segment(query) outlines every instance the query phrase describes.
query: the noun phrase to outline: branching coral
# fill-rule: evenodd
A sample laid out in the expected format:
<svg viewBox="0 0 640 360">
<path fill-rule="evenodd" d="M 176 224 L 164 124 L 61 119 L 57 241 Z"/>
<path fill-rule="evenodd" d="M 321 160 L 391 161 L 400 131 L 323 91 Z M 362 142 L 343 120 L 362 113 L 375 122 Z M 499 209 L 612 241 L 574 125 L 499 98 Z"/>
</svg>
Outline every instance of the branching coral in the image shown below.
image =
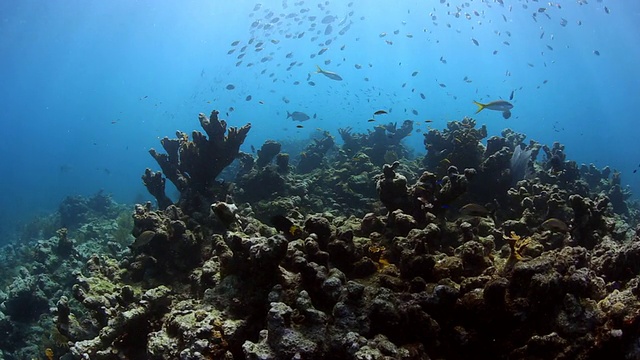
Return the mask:
<svg viewBox="0 0 640 360">
<path fill-rule="evenodd" d="M 186 133 L 178 131 L 176 139 L 162 138 L 161 143 L 167 154 L 160 154 L 154 149 L 148 150 L 161 168 L 163 173 L 175 186 L 180 192 L 180 204 L 183 210 L 191 212 L 184 205 L 195 205 L 199 211 L 198 198 L 203 197 L 210 203 L 213 198 L 212 190 L 216 184 L 216 177 L 238 156 L 239 148 L 244 141 L 252 124 L 247 124 L 239 128 L 233 127 L 227 128 L 227 121 L 218 119 L 219 112 L 214 110 L 208 118 L 205 114 L 199 114 L 199 121 L 207 136 L 198 131 L 193 131 L 191 141 Z M 167 199 L 164 193 L 164 183 L 158 179 L 159 175 L 147 169 L 143 179 L 150 193 L 155 196 L 160 206 L 167 205 Z"/>
</svg>

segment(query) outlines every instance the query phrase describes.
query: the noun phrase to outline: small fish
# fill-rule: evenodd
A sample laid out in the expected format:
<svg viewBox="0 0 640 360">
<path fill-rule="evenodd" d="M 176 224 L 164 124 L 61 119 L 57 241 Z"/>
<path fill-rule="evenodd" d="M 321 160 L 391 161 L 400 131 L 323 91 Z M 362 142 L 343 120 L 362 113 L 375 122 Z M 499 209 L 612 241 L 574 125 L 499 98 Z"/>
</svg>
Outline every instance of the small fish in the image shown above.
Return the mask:
<svg viewBox="0 0 640 360">
<path fill-rule="evenodd" d="M 339 75 L 333 72 L 322 70 L 318 65 L 316 73 L 320 73 L 333 80 L 340 81 L 344 79 Z"/>
<path fill-rule="evenodd" d="M 486 216 L 490 214 L 491 214 L 488 209 L 479 204 L 471 203 L 460 208 L 460 212 L 462 215 L 475 216 Z"/>
<path fill-rule="evenodd" d="M 286 217 L 282 215 L 276 215 L 271 218 L 271 223 L 279 232 L 283 232 L 286 235 L 292 236 L 296 237 L 302 235 L 302 229 L 298 226 L 294 224 L 291 220 Z"/>
<path fill-rule="evenodd" d="M 411 76 L 414 77 L 418 75 L 418 71 L 414 71 Z"/>
<path fill-rule="evenodd" d="M 479 46 L 479 42 L 474 38 L 471 39 L 473 43 L 477 46 Z"/>
<path fill-rule="evenodd" d="M 337 17 L 330 15 L 326 15 L 321 21 L 321 23 L 325 24 L 329 24 L 335 21 Z"/>
<path fill-rule="evenodd" d="M 332 24 L 328 24 L 325 29 L 324 34 L 325 35 L 330 35 L 332 33 L 333 29 L 331 25 Z"/>
<path fill-rule="evenodd" d="M 553 232 L 561 232 L 566 233 L 570 230 L 566 223 L 556 218 L 550 218 L 542 223 L 541 226 L 543 229 L 552 231 Z"/>
<path fill-rule="evenodd" d="M 594 55 L 599 56 L 600 56 L 600 52 L 598 50 L 594 50 L 593 53 Z"/>
<path fill-rule="evenodd" d="M 512 90 L 509 97 L 509 100 L 513 100 L 515 90 Z"/>
<path fill-rule="evenodd" d="M 309 120 L 312 117 L 309 117 L 306 113 L 298 111 L 294 111 L 293 113 L 289 113 L 287 110 L 287 119 L 290 118 L 295 121 L 300 121 L 300 122 Z M 315 119 L 315 114 L 314 117 Z"/>
<path fill-rule="evenodd" d="M 461 208 L 460 211 L 461 214 L 471 216 L 476 216 L 483 217 L 489 215 L 490 215 L 490 211 L 483 206 L 479 204 L 473 203 L 469 203 Z"/>
<path fill-rule="evenodd" d="M 367 120 L 369 122 L 375 122 L 376 120 L 372 118 Z"/>
<path fill-rule="evenodd" d="M 241 42 L 238 40 L 234 41 L 231 43 L 231 46 L 235 46 L 239 44 Z"/>
<path fill-rule="evenodd" d="M 374 114 L 375 115 L 379 115 L 388 114 L 388 112 L 384 110 L 377 110 L 379 111 L 375 111 Z"/>
<path fill-rule="evenodd" d="M 302 128 L 305 126 L 301 125 L 296 125 L 296 128 Z"/>
<path fill-rule="evenodd" d="M 150 230 L 146 230 L 139 235 L 138 236 L 130 246 L 130 248 L 134 249 L 139 248 L 147 244 L 153 240 L 156 234 L 156 232 Z"/>
<path fill-rule="evenodd" d="M 231 90 L 235 89 L 235 85 L 231 84 L 228 84 L 226 87 L 227 90 Z"/>
<path fill-rule="evenodd" d="M 503 112 L 509 110 L 513 108 L 513 105 L 507 101 L 503 100 L 497 100 L 484 104 L 475 101 L 474 102 L 478 107 L 476 114 L 485 109 L 494 110 Z"/>
</svg>

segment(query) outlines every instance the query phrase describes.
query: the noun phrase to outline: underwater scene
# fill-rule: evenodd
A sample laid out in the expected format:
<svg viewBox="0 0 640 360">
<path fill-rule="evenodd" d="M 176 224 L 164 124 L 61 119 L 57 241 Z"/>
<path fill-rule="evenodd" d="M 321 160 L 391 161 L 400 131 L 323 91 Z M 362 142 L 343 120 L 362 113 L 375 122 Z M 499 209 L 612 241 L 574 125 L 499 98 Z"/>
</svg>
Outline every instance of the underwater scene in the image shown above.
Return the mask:
<svg viewBox="0 0 640 360">
<path fill-rule="evenodd" d="M 67 1 L 0 1 L 0 89 L 4 160 L 0 211 L 0 359 L 182 359 L 640 359 L 640 153 L 637 107 L 640 97 L 640 2 L 604 0 L 407 0 Z"/>
</svg>

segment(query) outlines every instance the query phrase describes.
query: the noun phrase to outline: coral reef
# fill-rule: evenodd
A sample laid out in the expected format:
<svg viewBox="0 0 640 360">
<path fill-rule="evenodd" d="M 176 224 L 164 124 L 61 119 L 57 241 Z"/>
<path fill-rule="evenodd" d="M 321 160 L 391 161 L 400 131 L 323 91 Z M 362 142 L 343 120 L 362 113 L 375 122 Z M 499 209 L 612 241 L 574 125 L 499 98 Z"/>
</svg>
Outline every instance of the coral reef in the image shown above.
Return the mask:
<svg viewBox="0 0 640 360">
<path fill-rule="evenodd" d="M 300 155 L 300 159 L 296 168 L 299 173 L 303 174 L 308 173 L 317 168 L 322 167 L 326 153 L 335 146 L 334 138 L 328 132 L 324 132 L 322 138 L 313 140 Z"/>
<path fill-rule="evenodd" d="M 237 151 L 249 128 L 231 131 L 224 137 L 226 123 L 201 117 L 207 135 L 164 141 L 166 155 L 157 155 L 164 174 L 181 190 L 181 199 L 174 204 L 163 199 L 165 178 L 148 170 L 145 181 L 161 207 L 138 203 L 130 213 L 98 211 L 90 216 L 75 216 L 74 227 L 60 229 L 49 238 L 5 246 L 0 252 L 0 269 L 4 275 L 0 292 L 0 349 L 6 359 L 39 358 L 90 359 L 461 359 L 476 358 L 547 359 L 637 358 L 640 323 L 640 217 L 637 205 L 630 202 L 616 172 L 578 165 L 566 157 L 563 144 L 544 146 L 508 129 L 482 143 L 488 134 L 471 119 L 450 122 L 444 131 L 432 130 L 425 134 L 426 154 L 421 164 L 408 158 L 399 141 L 410 132 L 413 124 L 378 126 L 367 134 L 353 134 L 342 128 L 343 145 L 337 150 L 330 133 L 312 140 L 291 165 L 278 142 L 267 141 L 255 157 Z M 229 186 L 221 190 L 214 178 L 225 168 L 236 175 Z M 85 199 L 65 200 L 69 214 L 81 214 Z M 198 147 L 211 151 L 206 157 L 191 163 Z M 211 161 L 213 142 L 226 157 Z M 195 164 L 209 168 L 190 172 Z M 133 236 L 122 236 L 125 227 Z"/>
<path fill-rule="evenodd" d="M 227 128 L 227 122 L 218 118 L 219 111 L 214 110 L 208 118 L 204 113 L 199 113 L 199 122 L 207 136 L 198 131 L 193 131 L 190 139 L 186 133 L 178 131 L 175 139 L 164 138 L 160 141 L 167 154 L 158 153 L 154 148 L 148 151 L 156 161 L 162 170 L 162 174 L 173 183 L 180 193 L 179 206 L 189 213 L 207 208 L 215 197 L 216 177 L 235 160 L 239 153 L 239 149 L 251 128 L 251 124 L 246 124 L 240 128 L 232 127 Z M 147 168 L 143 177 L 143 182 L 151 194 L 156 198 L 159 205 L 163 207 L 170 205 L 164 192 L 164 181 L 160 180 L 161 176 Z"/>
<path fill-rule="evenodd" d="M 410 135 L 413 129 L 413 120 L 405 120 L 399 129 L 396 123 L 391 123 L 375 126 L 373 130 L 368 130 L 367 134 L 361 133 L 352 133 L 352 128 L 348 127 L 339 129 L 339 133 L 344 143 L 342 148 L 348 156 L 353 156 L 359 153 L 365 154 L 374 165 L 381 166 L 385 163 L 391 163 L 402 157 L 407 157 L 409 151 L 400 143 L 403 139 Z"/>
</svg>

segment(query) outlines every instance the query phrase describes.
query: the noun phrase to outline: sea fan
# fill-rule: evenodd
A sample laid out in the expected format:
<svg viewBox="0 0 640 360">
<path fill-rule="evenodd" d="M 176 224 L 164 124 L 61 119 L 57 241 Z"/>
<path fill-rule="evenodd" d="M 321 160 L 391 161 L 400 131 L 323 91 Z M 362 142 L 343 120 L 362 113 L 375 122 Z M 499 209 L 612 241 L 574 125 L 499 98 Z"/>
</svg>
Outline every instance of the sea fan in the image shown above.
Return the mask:
<svg viewBox="0 0 640 360">
<path fill-rule="evenodd" d="M 529 162 L 531 159 L 532 150 L 522 150 L 521 146 L 517 145 L 515 148 L 512 156 L 510 160 L 510 164 L 511 182 L 512 186 L 516 184 L 519 181 L 530 177 L 531 173 L 531 169 L 529 166 Z"/>
</svg>

